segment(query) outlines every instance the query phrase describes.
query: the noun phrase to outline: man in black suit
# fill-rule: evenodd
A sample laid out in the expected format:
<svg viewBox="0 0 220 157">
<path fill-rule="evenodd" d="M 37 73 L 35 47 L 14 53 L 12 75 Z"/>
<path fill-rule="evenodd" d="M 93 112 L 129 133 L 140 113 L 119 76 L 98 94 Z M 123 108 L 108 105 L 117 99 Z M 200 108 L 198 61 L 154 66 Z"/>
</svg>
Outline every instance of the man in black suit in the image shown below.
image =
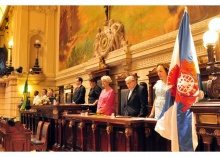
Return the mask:
<svg viewBox="0 0 220 157">
<path fill-rule="evenodd" d="M 147 91 L 145 87 L 137 84 L 137 79 L 133 76 L 128 76 L 125 80 L 127 86 L 129 90 L 126 95 L 124 103 L 124 114 L 122 115 L 126 116 L 141 117 L 146 117 L 148 113 L 148 107 L 147 109 L 148 101 L 148 94 L 146 93 Z"/>
<path fill-rule="evenodd" d="M 90 91 L 88 95 L 88 102 L 91 106 L 89 108 L 91 111 L 95 113 L 97 109 L 97 105 L 100 94 L 102 90 L 102 88 L 97 85 L 97 80 L 94 78 L 92 78 L 89 80 L 90 88 L 91 86 Z"/>
<path fill-rule="evenodd" d="M 76 85 L 73 95 L 73 103 L 78 104 L 84 104 L 85 102 L 85 96 L 86 90 L 84 86 L 82 85 L 83 79 L 81 77 L 77 77 L 76 80 L 75 85 L 76 83 Z"/>
</svg>

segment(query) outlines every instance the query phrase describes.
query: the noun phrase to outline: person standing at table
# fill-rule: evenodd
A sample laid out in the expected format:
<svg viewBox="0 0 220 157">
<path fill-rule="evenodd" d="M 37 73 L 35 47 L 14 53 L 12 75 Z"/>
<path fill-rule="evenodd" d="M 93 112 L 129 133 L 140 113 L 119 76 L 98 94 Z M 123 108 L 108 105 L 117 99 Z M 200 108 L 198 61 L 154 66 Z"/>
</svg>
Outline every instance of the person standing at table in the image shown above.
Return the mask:
<svg viewBox="0 0 220 157">
<path fill-rule="evenodd" d="M 39 97 L 39 93 L 36 89 L 36 91 L 34 91 L 34 94 L 33 105 L 35 105 Z"/>
<path fill-rule="evenodd" d="M 169 69 L 169 66 L 166 64 L 158 64 L 157 67 L 157 72 L 160 79 L 156 83 L 153 87 L 154 90 L 155 88 L 155 97 L 153 105 L 151 112 L 149 116 L 149 118 L 154 118 L 158 119 L 161 113 L 165 103 L 166 87 L 167 81 L 167 77 Z"/>
<path fill-rule="evenodd" d="M 88 95 L 88 104 L 92 106 L 89 107 L 90 110 L 92 110 L 92 112 L 96 112 L 97 108 L 97 106 L 98 100 L 102 90 L 97 84 L 97 82 L 96 78 L 92 78 L 89 80 L 90 88 L 91 86 L 90 91 Z"/>
<path fill-rule="evenodd" d="M 147 91 L 144 86 L 140 85 L 138 85 L 137 80 L 133 75 L 131 76 L 126 77 L 125 81 L 127 86 L 129 90 L 126 95 L 124 103 L 124 111 L 123 115 L 125 116 L 140 117 L 146 117 L 148 113 L 148 109 L 147 107 L 148 103 L 148 99 L 146 91 Z"/>
<path fill-rule="evenodd" d="M 55 98 L 53 94 L 53 90 L 51 89 L 50 88 L 47 92 L 47 96 L 49 99 L 52 105 L 54 104 L 54 102 Z"/>
<path fill-rule="evenodd" d="M 115 95 L 114 91 L 111 87 L 110 84 L 112 81 L 112 79 L 108 76 L 102 76 L 101 79 L 102 83 L 102 87 L 104 88 L 101 93 L 98 101 L 97 107 L 97 111 L 96 113 L 100 114 L 109 115 L 109 116 L 113 113 L 115 112 Z"/>
<path fill-rule="evenodd" d="M 47 96 L 47 89 L 43 88 L 45 89 L 42 89 L 41 96 L 44 98 L 48 97 Z"/>
<path fill-rule="evenodd" d="M 77 77 L 75 82 L 76 86 L 73 94 L 73 102 L 71 103 L 78 104 L 84 104 L 85 102 L 85 96 L 86 90 L 84 86 L 82 85 L 83 79 L 81 77 Z"/>
</svg>

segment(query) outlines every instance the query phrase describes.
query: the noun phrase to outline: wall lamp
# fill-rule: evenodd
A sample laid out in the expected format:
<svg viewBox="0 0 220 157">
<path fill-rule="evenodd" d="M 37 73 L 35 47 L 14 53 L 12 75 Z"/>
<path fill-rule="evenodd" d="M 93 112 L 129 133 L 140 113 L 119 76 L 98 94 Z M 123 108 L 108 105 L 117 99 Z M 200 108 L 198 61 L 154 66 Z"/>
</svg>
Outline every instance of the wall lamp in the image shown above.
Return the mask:
<svg viewBox="0 0 220 157">
<path fill-rule="evenodd" d="M 206 32 L 205 32 L 203 36 L 204 46 L 207 50 L 208 56 L 208 61 L 206 69 L 209 74 L 209 78 L 210 78 L 207 82 L 207 94 L 210 99 L 208 100 L 211 101 L 219 101 L 220 95 L 220 18 L 213 18 L 209 23 L 209 30 Z"/>
<path fill-rule="evenodd" d="M 7 67 L 7 73 L 8 75 L 11 74 L 12 71 L 14 71 L 14 67 L 12 65 L 12 54 L 13 42 L 11 39 L 8 44 L 9 44 L 9 48 L 7 49 L 9 49 L 9 53 L 8 58 L 9 56 L 8 61 L 9 59 L 9 65 Z"/>
<path fill-rule="evenodd" d="M 41 73 L 41 67 L 40 69 L 38 58 L 39 48 L 41 48 L 41 44 L 39 40 L 36 40 L 34 44 L 34 46 L 36 49 L 36 55 L 35 64 L 33 68 L 32 69 L 34 74 L 38 74 Z"/>
</svg>

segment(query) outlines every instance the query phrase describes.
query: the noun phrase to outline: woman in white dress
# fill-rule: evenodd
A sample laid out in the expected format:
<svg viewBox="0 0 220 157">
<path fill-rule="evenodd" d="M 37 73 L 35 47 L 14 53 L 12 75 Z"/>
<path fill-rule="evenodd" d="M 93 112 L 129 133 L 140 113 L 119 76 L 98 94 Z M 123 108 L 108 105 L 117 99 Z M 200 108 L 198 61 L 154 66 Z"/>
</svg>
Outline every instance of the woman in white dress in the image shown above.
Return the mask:
<svg viewBox="0 0 220 157">
<path fill-rule="evenodd" d="M 151 112 L 149 116 L 149 118 L 153 118 L 158 119 L 162 111 L 163 107 L 165 103 L 165 99 L 166 89 L 167 78 L 169 66 L 166 64 L 158 64 L 157 67 L 157 72 L 160 79 L 156 83 L 153 87 L 153 88 L 155 91 L 155 97 L 153 105 Z"/>
</svg>

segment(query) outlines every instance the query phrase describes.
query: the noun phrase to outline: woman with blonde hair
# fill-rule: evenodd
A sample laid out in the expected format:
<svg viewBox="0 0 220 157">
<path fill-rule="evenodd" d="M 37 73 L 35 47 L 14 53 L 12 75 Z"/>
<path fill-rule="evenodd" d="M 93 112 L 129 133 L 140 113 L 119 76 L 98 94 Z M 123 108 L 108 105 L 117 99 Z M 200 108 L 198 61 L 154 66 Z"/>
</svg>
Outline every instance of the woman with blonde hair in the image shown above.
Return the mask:
<svg viewBox="0 0 220 157">
<path fill-rule="evenodd" d="M 110 114 L 114 113 L 115 109 L 115 96 L 114 91 L 110 86 L 111 81 L 112 83 L 112 79 L 108 76 L 102 76 L 101 79 L 102 83 L 102 87 L 104 88 L 102 91 L 98 100 L 97 108 L 97 112 L 95 113 L 107 115 L 112 115 Z"/>
</svg>

